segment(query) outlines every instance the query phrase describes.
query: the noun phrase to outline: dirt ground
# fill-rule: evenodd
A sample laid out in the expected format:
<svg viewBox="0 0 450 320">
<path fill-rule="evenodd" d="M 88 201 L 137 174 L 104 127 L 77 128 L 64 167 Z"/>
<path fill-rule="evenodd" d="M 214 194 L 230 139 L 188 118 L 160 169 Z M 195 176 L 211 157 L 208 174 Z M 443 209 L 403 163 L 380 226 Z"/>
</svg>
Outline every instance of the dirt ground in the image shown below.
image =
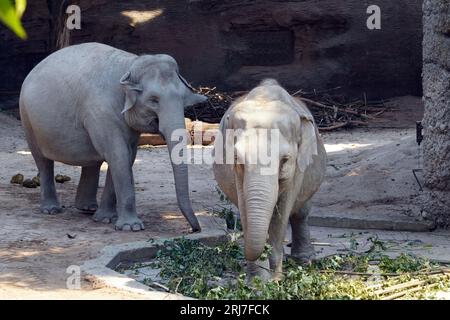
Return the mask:
<svg viewBox="0 0 450 320">
<path fill-rule="evenodd" d="M 0 113 L 0 217 L 2 224 L 0 231 L 0 298 L 23 299 L 35 298 L 68 299 L 106 299 L 139 298 L 139 296 L 106 288 L 93 288 L 85 281 L 81 290 L 66 290 L 67 266 L 81 265 L 83 261 L 94 258 L 105 245 L 187 234 L 189 228 L 176 204 L 173 178 L 166 147 L 144 148 L 139 150 L 134 168 L 138 211 L 146 227 L 145 231 L 137 233 L 116 232 L 111 225 L 96 223 L 87 215 L 76 210 L 73 205 L 80 168 L 57 164 L 54 172 L 70 176 L 72 180 L 63 184 L 56 184 L 60 200 L 65 209 L 62 214 L 52 216 L 39 214 L 39 189 L 30 189 L 10 184 L 11 176 L 20 172 L 30 179 L 37 174 L 34 162 L 26 144 L 20 122 L 12 116 Z M 315 214 L 324 213 L 374 215 L 381 213 L 416 216 L 418 208 L 411 201 L 419 192 L 410 170 L 418 165 L 417 148 L 415 141 L 414 121 L 421 119 L 421 103 L 419 98 L 407 97 L 394 100 L 403 110 L 404 116 L 400 122 L 395 112 L 390 113 L 369 128 L 323 134 L 329 156 L 327 179 L 315 200 Z M 219 202 L 210 165 L 194 164 L 190 166 L 190 191 L 194 209 L 198 215 L 204 215 Z M 106 173 L 106 165 L 101 174 L 99 196 L 102 190 Z M 203 147 L 200 151 L 211 152 L 211 147 Z"/>
</svg>

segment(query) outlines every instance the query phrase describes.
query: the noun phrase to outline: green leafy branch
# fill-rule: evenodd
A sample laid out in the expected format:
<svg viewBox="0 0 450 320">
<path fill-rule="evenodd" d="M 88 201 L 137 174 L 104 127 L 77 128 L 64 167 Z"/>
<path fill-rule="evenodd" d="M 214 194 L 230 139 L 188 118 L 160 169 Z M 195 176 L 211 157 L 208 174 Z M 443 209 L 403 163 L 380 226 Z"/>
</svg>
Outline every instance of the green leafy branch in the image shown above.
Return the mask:
<svg viewBox="0 0 450 320">
<path fill-rule="evenodd" d="M 13 31 L 16 35 L 22 39 L 27 39 L 27 34 L 21 22 L 21 19 L 26 8 L 27 3 L 26 0 L 14 0 L 16 1 L 8 0 L 0 0 L 0 21 Z"/>
</svg>

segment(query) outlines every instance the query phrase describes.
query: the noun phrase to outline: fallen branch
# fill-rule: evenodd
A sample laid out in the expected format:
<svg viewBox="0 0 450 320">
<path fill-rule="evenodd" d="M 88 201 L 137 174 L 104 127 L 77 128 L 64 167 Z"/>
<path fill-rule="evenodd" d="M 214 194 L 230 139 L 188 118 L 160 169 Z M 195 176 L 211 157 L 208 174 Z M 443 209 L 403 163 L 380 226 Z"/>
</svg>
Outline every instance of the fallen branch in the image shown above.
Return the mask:
<svg viewBox="0 0 450 320">
<path fill-rule="evenodd" d="M 299 99 L 305 102 L 313 105 L 318 107 L 330 110 L 336 111 L 336 107 L 339 111 L 346 113 L 362 117 L 368 119 L 374 119 L 374 117 L 351 110 L 347 109 L 341 109 L 334 106 L 329 106 L 313 100 L 307 98 L 301 97 L 297 99 Z"/>
<path fill-rule="evenodd" d="M 338 123 L 334 125 L 326 127 L 318 127 L 319 131 L 331 131 L 340 128 L 345 127 L 350 125 L 349 121 L 344 123 Z"/>
<path fill-rule="evenodd" d="M 439 285 L 439 283 L 432 283 L 434 284 L 429 284 L 425 286 L 421 286 L 417 287 L 404 291 L 399 292 L 394 294 L 387 297 L 384 297 L 380 300 L 393 300 L 409 294 L 423 290 L 428 290 L 433 288 Z"/>
<path fill-rule="evenodd" d="M 160 288 L 166 291 L 166 292 L 170 292 L 170 289 L 167 287 L 157 282 L 153 282 L 149 284 L 152 286 L 155 286 Z"/>
<path fill-rule="evenodd" d="M 331 131 L 336 129 L 354 125 L 365 125 L 368 123 L 361 121 L 347 121 L 349 122 L 342 123 L 338 123 L 331 126 L 325 127 L 318 127 L 319 131 Z"/>
<path fill-rule="evenodd" d="M 421 275 L 425 276 L 436 275 L 443 275 L 441 274 L 448 275 L 450 270 L 446 269 L 438 269 L 440 270 L 436 270 L 425 272 L 421 272 L 399 273 L 377 273 L 357 272 L 341 270 L 319 270 L 319 272 L 324 273 L 332 273 L 348 275 L 363 276 L 369 276 L 390 277 L 398 277 L 407 274 L 413 276 L 417 276 Z"/>
</svg>

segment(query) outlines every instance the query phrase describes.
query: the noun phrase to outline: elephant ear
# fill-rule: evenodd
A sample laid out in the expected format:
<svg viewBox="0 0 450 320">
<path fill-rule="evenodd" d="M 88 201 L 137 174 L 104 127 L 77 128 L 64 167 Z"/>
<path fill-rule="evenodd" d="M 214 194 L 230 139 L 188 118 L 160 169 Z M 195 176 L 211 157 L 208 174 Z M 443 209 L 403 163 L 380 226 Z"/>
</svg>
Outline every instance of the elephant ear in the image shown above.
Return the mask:
<svg viewBox="0 0 450 320">
<path fill-rule="evenodd" d="M 318 154 L 317 147 L 317 142 L 316 129 L 313 120 L 303 116 L 300 117 L 301 122 L 300 127 L 300 139 L 298 152 L 297 159 L 297 163 L 298 167 L 301 172 L 305 172 L 306 168 L 313 162 L 313 156 Z"/>
<path fill-rule="evenodd" d="M 306 168 L 313 162 L 313 156 L 318 155 L 317 142 L 317 133 L 313 117 L 304 103 L 289 95 L 289 98 L 294 110 L 298 114 L 300 121 L 300 129 L 298 134 L 299 138 L 299 143 L 297 159 L 297 165 L 300 171 L 301 172 L 305 172 Z"/>
<path fill-rule="evenodd" d="M 128 71 L 128 72 L 124 74 L 120 80 L 120 84 L 123 86 L 125 93 L 125 103 L 122 112 L 123 113 L 131 109 L 136 103 L 138 95 L 138 93 L 143 91 L 143 89 L 137 84 L 131 81 L 131 72 Z"/>
<path fill-rule="evenodd" d="M 185 106 L 189 106 L 204 102 L 207 100 L 207 97 L 203 95 L 195 93 L 195 89 L 189 84 L 185 78 L 181 76 L 181 74 L 177 72 L 177 74 L 181 82 L 188 88 L 188 92 L 185 98 L 184 104 Z"/>
</svg>

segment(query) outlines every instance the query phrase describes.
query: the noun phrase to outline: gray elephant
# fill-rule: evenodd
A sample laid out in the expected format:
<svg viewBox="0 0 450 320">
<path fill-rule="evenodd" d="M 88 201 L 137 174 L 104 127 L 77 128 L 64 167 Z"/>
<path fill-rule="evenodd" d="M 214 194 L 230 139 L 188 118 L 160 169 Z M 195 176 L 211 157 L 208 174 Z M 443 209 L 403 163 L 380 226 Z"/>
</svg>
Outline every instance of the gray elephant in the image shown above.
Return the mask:
<svg viewBox="0 0 450 320">
<path fill-rule="evenodd" d="M 179 73 L 177 63 L 171 56 L 161 54 L 138 56 L 100 43 L 85 43 L 64 48 L 48 56 L 31 71 L 23 83 L 20 96 L 20 113 L 27 140 L 40 174 L 41 188 L 41 210 L 45 213 L 53 214 L 61 211 L 54 185 L 54 161 L 82 167 L 75 203 L 78 209 L 94 212 L 93 219 L 107 223 L 115 222 L 115 229 L 138 231 L 144 228 L 142 221 L 137 216 L 132 168 L 136 155 L 139 136 L 143 132 L 155 133 L 160 132 L 166 139 L 170 152 L 178 142 L 170 138 L 175 129 L 185 129 L 184 107 L 207 100 L 204 96 L 196 94 Z M 191 206 L 188 187 L 188 172 L 186 162 L 176 164 L 172 161 L 178 205 L 194 231 L 200 231 L 200 226 Z M 100 167 L 104 160 L 109 164 L 105 186 L 98 209 L 96 198 Z"/>
<path fill-rule="evenodd" d="M 250 276 L 256 275 L 279 278 L 282 272 L 283 250 L 283 242 L 289 221 L 292 228 L 292 256 L 305 262 L 310 260 L 314 255 L 314 249 L 311 243 L 307 221 L 311 206 L 311 198 L 321 185 L 326 169 L 326 152 L 311 113 L 303 103 L 291 96 L 274 79 L 267 79 L 231 106 L 222 119 L 219 130 L 223 139 L 216 139 L 215 145 L 216 161 L 213 167 L 215 178 L 220 188 L 239 209 L 243 228 L 245 256 L 248 262 L 248 272 Z M 267 239 L 272 248 L 268 266 L 258 261 L 264 249 Z M 272 162 L 253 161 L 263 148 L 272 156 Z M 278 132 L 277 140 L 268 133 L 263 135 L 264 131 Z M 274 273 L 266 274 L 269 267 Z M 270 171 L 269 164 L 274 167 Z"/>
</svg>

